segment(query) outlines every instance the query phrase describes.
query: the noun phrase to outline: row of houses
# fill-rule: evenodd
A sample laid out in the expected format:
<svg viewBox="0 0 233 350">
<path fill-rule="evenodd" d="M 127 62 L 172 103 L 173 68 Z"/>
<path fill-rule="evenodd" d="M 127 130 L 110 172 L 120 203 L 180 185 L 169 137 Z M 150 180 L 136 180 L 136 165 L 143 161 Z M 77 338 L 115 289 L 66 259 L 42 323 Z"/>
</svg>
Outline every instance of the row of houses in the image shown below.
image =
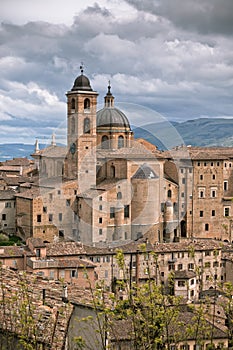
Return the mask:
<svg viewBox="0 0 233 350">
<path fill-rule="evenodd" d="M 68 283 L 75 284 L 82 288 L 94 287 L 97 282 L 103 281 L 106 289 L 113 292 L 117 285 L 117 281 L 124 280 L 130 281 L 131 286 L 141 284 L 149 279 L 155 280 L 157 284 L 162 286 L 165 293 L 181 296 L 188 302 L 197 301 L 203 291 L 215 289 L 227 282 L 233 283 L 231 246 L 215 240 L 188 240 L 176 243 L 162 243 L 153 245 L 147 241 L 132 242 L 115 248 L 102 248 L 86 246 L 78 242 L 69 242 L 45 243 L 40 239 L 29 238 L 26 246 L 1 246 L 0 251 L 0 262 L 4 265 L 20 271 L 26 271 L 51 280 L 62 280 Z M 124 266 L 120 267 L 118 263 L 118 254 L 120 250 L 124 255 Z"/>
<path fill-rule="evenodd" d="M 59 244 L 43 244 L 40 240 L 29 240 L 27 247 L 0 247 L 0 254 L 1 265 L 0 272 L 0 304 L 1 338 L 2 344 L 9 344 L 8 349 L 10 350 L 23 340 L 28 344 L 37 344 L 38 349 L 74 350 L 81 338 L 87 349 L 121 349 L 126 350 L 135 348 L 132 338 L 131 320 L 121 319 L 110 321 L 111 328 L 106 328 L 102 307 L 114 309 L 112 294 L 108 289 L 96 294 L 94 284 L 102 280 L 98 274 L 109 261 L 108 272 L 112 270 L 114 274 L 113 278 L 106 279 L 106 284 L 113 281 L 125 279 L 124 273 L 128 273 L 132 285 L 145 282 L 149 275 L 146 269 L 154 260 L 158 263 L 162 255 L 168 271 L 164 274 L 164 278 L 168 277 L 170 271 L 168 267 L 174 248 L 165 248 L 165 244 L 161 244 L 161 248 L 154 248 L 158 258 L 154 256 L 153 260 L 147 257 L 151 250 L 149 246 L 125 247 L 125 267 L 127 271 L 117 268 L 116 251 L 102 251 L 95 249 L 90 250 L 86 247 L 74 242 L 62 243 L 59 250 Z M 210 292 L 216 292 L 216 281 L 212 281 L 211 285 L 204 282 L 202 286 L 202 301 L 207 294 L 209 298 L 200 306 L 206 308 L 199 324 L 198 337 L 190 331 L 200 316 L 198 312 L 200 303 L 195 294 L 201 290 L 197 287 L 199 279 L 197 271 L 193 270 L 179 270 L 177 264 L 189 264 L 193 256 L 197 259 L 206 256 L 205 262 L 221 262 L 222 252 L 222 247 L 213 242 L 205 245 L 203 241 L 197 245 L 197 249 L 193 252 L 193 243 L 189 242 L 181 249 L 176 250 L 177 257 L 173 256 L 174 270 L 177 274 L 173 291 L 168 291 L 179 296 L 183 302 L 175 312 L 179 314 L 169 327 L 170 349 L 180 349 L 195 350 L 200 348 L 204 350 L 213 348 L 222 349 L 231 348 L 227 345 L 230 338 L 230 330 L 227 326 L 228 315 L 222 305 L 230 302 L 222 295 Z M 60 267 L 65 270 L 63 275 L 56 274 Z M 155 279 L 157 274 L 153 272 L 149 277 Z M 187 301 L 192 301 L 192 307 L 188 307 Z M 121 300 L 121 293 L 119 289 L 117 295 Z M 215 268 L 209 268 L 209 270 L 216 272 Z M 185 289 L 181 282 L 185 281 Z M 206 290 L 208 286 L 215 288 Z M 76 266 L 72 264 L 76 259 Z"/>
</svg>

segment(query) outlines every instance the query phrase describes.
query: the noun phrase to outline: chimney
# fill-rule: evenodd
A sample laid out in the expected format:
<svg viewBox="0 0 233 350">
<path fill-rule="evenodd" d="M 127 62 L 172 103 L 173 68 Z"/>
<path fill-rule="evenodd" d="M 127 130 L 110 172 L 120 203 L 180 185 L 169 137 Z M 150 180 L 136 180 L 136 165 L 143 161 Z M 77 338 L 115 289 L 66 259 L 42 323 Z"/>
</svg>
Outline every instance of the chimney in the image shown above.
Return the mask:
<svg viewBox="0 0 233 350">
<path fill-rule="evenodd" d="M 64 303 L 68 303 L 68 294 L 67 285 L 63 285 L 63 293 L 62 300 Z"/>
</svg>

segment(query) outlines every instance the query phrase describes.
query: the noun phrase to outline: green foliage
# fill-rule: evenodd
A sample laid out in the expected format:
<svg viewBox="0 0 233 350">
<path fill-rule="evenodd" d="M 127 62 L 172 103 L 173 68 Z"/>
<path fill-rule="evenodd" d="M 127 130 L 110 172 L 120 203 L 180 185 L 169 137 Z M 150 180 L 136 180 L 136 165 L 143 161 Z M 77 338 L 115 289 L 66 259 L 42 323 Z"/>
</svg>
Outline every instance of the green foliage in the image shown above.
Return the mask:
<svg viewBox="0 0 233 350">
<path fill-rule="evenodd" d="M 22 244 L 22 240 L 18 237 L 14 235 L 13 235 L 9 237 L 8 236 L 4 234 L 0 234 L 0 245 L 3 246 L 9 246 L 13 245 L 17 244 L 15 245 L 20 245 Z"/>
</svg>

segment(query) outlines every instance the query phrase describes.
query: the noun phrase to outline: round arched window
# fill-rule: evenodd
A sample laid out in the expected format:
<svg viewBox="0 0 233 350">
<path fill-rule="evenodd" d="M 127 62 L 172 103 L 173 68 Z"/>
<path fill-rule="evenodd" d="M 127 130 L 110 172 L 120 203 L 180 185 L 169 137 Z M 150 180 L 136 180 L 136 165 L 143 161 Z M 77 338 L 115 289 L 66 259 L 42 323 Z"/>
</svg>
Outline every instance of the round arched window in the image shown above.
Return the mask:
<svg viewBox="0 0 233 350">
<path fill-rule="evenodd" d="M 123 148 L 124 146 L 124 138 L 121 134 L 118 138 L 118 148 Z"/>
<path fill-rule="evenodd" d="M 102 135 L 101 144 L 101 148 L 104 149 L 109 149 L 109 140 L 108 136 L 104 135 L 103 137 Z"/>
</svg>

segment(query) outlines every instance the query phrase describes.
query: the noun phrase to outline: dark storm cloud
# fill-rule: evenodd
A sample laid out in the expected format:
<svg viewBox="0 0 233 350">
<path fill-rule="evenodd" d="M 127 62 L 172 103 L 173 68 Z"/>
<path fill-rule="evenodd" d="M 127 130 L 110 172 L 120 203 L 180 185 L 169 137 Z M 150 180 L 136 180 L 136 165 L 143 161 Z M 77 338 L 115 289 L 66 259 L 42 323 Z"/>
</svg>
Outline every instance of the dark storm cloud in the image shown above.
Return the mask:
<svg viewBox="0 0 233 350">
<path fill-rule="evenodd" d="M 127 0 L 128 3 L 136 7 L 137 9 L 150 12 L 168 19 L 176 25 L 184 29 L 192 30 L 198 32 L 205 34 L 211 33 L 233 35 L 233 0 L 159 0 L 155 1 L 147 0 L 142 1 L 140 0 Z"/>
</svg>

